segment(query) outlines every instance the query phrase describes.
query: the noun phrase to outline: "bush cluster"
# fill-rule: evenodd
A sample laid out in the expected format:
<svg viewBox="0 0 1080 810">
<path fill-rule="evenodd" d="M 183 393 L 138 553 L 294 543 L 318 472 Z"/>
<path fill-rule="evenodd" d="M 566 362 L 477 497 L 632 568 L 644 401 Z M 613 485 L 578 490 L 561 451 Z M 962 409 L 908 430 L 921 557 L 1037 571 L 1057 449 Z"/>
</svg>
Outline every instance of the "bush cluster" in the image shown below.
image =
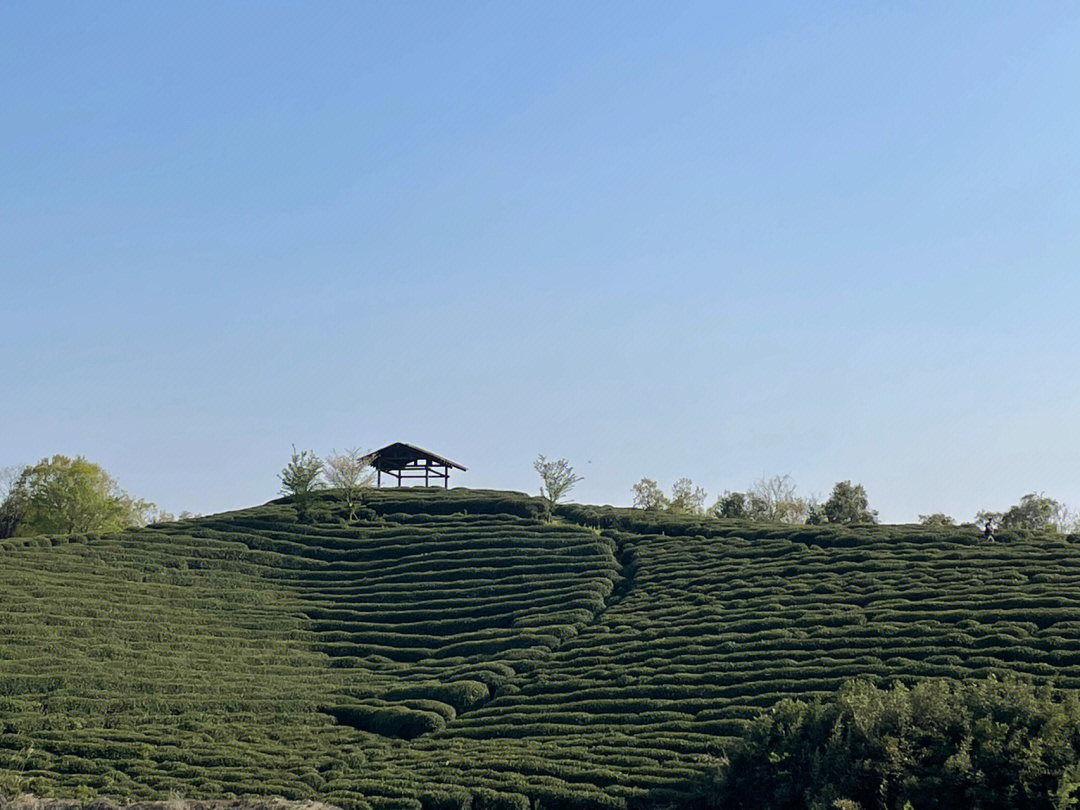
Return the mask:
<svg viewBox="0 0 1080 810">
<path fill-rule="evenodd" d="M 936 679 L 884 689 L 865 681 L 848 682 L 833 699 L 808 702 L 785 699 L 752 724 L 729 763 L 711 774 L 702 793 L 706 807 L 761 810 L 889 809 L 948 810 L 977 807 L 983 810 L 1062 810 L 1075 804 L 1080 781 L 1080 703 L 1075 692 L 1059 693 L 1049 687 L 1038 688 L 1016 678 L 990 679 L 961 683 Z"/>
</svg>

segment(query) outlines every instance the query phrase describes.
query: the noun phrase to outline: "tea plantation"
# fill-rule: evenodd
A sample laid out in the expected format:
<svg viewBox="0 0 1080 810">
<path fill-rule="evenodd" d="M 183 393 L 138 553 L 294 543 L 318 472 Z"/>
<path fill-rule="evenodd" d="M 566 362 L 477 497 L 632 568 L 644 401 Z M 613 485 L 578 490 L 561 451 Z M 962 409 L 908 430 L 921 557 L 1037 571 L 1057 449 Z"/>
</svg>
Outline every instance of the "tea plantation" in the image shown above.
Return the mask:
<svg viewBox="0 0 1080 810">
<path fill-rule="evenodd" d="M 759 711 L 783 697 L 827 694 L 857 675 L 884 683 L 935 676 L 963 679 L 1013 671 L 1064 687 L 1080 688 L 1080 539 L 1006 534 L 988 544 L 972 529 L 790 527 L 662 516 L 605 507 L 558 506 L 550 522 L 540 500 L 505 491 L 371 490 L 360 519 L 349 523 L 332 494 L 323 495 L 310 523 L 300 523 L 288 502 L 113 535 L 17 539 L 0 542 L 0 792 L 31 791 L 44 795 L 152 798 L 274 794 L 360 808 L 633 808 L 680 802 Z"/>
</svg>

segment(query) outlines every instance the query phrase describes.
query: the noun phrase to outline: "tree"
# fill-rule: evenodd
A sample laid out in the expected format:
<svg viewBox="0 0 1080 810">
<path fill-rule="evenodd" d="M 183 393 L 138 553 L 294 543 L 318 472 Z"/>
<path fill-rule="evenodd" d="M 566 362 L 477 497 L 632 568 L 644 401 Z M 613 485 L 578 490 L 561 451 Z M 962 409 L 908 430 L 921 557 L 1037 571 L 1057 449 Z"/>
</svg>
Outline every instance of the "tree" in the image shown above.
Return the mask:
<svg viewBox="0 0 1080 810">
<path fill-rule="evenodd" d="M 767 478 L 763 477 L 758 479 L 748 493 L 747 513 L 751 519 L 795 524 L 804 523 L 810 511 L 810 502 L 806 499 L 796 496 L 794 483 L 789 475 L 778 475 Z"/>
<path fill-rule="evenodd" d="M 0 527 L 7 535 L 66 534 L 118 531 L 126 528 L 145 525 L 159 512 L 154 504 L 132 497 L 119 488 L 113 478 L 101 467 L 80 456 L 73 459 L 59 454 L 22 469 L 9 490 L 0 511 Z"/>
<path fill-rule="evenodd" d="M 671 512 L 680 514 L 699 515 L 703 513 L 706 493 L 702 487 L 695 487 L 690 478 L 680 478 L 673 485 L 671 498 L 667 508 Z"/>
<path fill-rule="evenodd" d="M 659 511 L 667 508 L 669 501 L 654 479 L 642 478 L 633 488 L 634 496 L 633 507 L 649 511 Z"/>
<path fill-rule="evenodd" d="M 824 510 L 824 506 L 818 502 L 816 498 L 812 498 L 807 501 L 808 507 L 805 523 L 809 525 L 822 525 L 828 522 L 826 514 Z"/>
<path fill-rule="evenodd" d="M 710 509 L 710 513 L 713 517 L 729 519 L 740 519 L 749 517 L 747 497 L 743 492 L 726 491 L 718 496 L 717 500 Z"/>
<path fill-rule="evenodd" d="M 1060 503 L 1042 493 L 1029 493 L 1021 498 L 1020 502 L 1009 509 L 1000 518 L 1000 527 L 1004 529 L 1023 529 L 1031 531 L 1056 531 L 1058 527 L 1057 522 L 1058 517 L 1065 511 Z"/>
<path fill-rule="evenodd" d="M 1004 513 L 987 510 L 981 510 L 976 513 L 974 520 L 976 524 L 983 525 L 990 522 L 992 528 L 999 526 Z"/>
<path fill-rule="evenodd" d="M 18 509 L 15 499 L 10 497 L 15 484 L 26 467 L 14 466 L 0 468 L 0 539 L 14 536 L 18 522 Z"/>
<path fill-rule="evenodd" d="M 366 454 L 357 449 L 347 449 L 339 453 L 335 452 L 327 458 L 325 476 L 329 485 L 339 490 L 347 508 L 349 521 L 356 518 L 356 510 L 360 503 L 360 489 L 371 484 L 373 476 Z"/>
<path fill-rule="evenodd" d="M 939 529 L 953 527 L 957 524 L 952 517 L 943 513 L 935 513 L 927 515 L 919 515 L 918 518 L 919 523 L 925 526 Z"/>
<path fill-rule="evenodd" d="M 825 517 L 829 523 L 847 524 L 872 523 L 877 523 L 877 512 L 868 508 L 868 500 L 863 484 L 853 485 L 849 480 L 836 483 L 831 494 L 824 506 Z"/>
<path fill-rule="evenodd" d="M 1054 523 L 1061 531 L 1072 534 L 1080 534 L 1080 511 L 1071 510 L 1063 505 L 1059 505 L 1058 511 L 1054 519 Z"/>
<path fill-rule="evenodd" d="M 541 496 L 546 498 L 552 505 L 556 503 L 568 493 L 583 478 L 575 474 L 567 460 L 563 458 L 552 461 L 547 460 L 544 455 L 539 455 L 534 463 L 534 468 L 542 479 Z"/>
<path fill-rule="evenodd" d="M 6 500 L 26 466 L 7 466 L 0 469 L 0 501 Z"/>
<path fill-rule="evenodd" d="M 323 462 L 310 450 L 297 451 L 294 445 L 290 460 L 279 475 L 282 485 L 282 493 L 291 497 L 297 512 L 297 516 L 302 520 L 308 517 L 311 502 L 315 494 L 322 486 Z"/>
<path fill-rule="evenodd" d="M 1021 498 L 1020 502 L 1004 512 L 981 510 L 975 515 L 975 522 L 982 524 L 990 522 L 992 527 L 1025 530 L 1035 532 L 1051 532 L 1080 533 L 1080 514 L 1070 510 L 1063 504 L 1041 493 L 1029 493 Z"/>
</svg>

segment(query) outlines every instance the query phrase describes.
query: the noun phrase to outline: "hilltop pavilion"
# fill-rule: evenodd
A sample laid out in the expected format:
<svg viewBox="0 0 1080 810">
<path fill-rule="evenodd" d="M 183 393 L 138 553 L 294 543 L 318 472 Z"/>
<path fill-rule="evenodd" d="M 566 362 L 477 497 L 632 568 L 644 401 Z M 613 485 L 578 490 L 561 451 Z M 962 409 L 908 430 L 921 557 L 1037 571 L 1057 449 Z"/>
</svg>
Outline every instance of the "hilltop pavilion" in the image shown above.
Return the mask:
<svg viewBox="0 0 1080 810">
<path fill-rule="evenodd" d="M 466 471 L 465 467 L 453 461 L 411 444 L 398 442 L 375 451 L 366 456 L 365 460 L 377 471 L 377 486 L 382 486 L 382 473 L 386 474 L 397 481 L 397 486 L 402 486 L 402 479 L 423 479 L 425 487 L 432 485 L 432 481 L 442 481 L 444 488 L 448 488 L 450 468 Z"/>
</svg>

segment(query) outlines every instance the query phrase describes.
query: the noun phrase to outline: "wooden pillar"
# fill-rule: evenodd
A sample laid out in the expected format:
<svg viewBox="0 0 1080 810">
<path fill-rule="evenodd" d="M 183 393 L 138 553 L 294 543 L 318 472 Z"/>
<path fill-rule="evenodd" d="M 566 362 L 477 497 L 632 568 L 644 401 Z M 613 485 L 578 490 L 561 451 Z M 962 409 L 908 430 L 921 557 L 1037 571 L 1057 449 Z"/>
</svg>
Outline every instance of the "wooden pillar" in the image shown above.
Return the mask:
<svg viewBox="0 0 1080 810">
<path fill-rule="evenodd" d="M 430 486 L 429 478 L 431 466 L 430 460 L 425 461 L 425 487 Z"/>
<path fill-rule="evenodd" d="M 377 470 L 377 487 L 381 488 L 381 470 Z"/>
</svg>

